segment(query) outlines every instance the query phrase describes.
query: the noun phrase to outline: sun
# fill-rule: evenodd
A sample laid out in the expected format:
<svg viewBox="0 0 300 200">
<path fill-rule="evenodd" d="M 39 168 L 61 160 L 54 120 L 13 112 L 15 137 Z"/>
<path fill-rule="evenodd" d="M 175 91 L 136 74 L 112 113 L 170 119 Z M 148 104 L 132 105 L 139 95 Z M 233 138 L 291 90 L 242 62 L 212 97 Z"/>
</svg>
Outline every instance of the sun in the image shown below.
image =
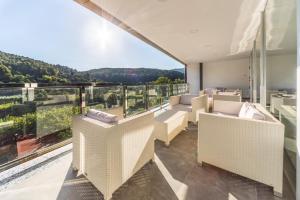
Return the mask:
<svg viewBox="0 0 300 200">
<path fill-rule="evenodd" d="M 87 40 L 89 43 L 89 45 L 91 45 L 96 48 L 102 50 L 106 50 L 111 43 L 112 41 L 112 31 L 110 30 L 106 21 L 96 21 L 89 23 L 86 29 L 86 33 Z"/>
<path fill-rule="evenodd" d="M 97 34 L 99 44 L 100 44 L 102 49 L 106 49 L 108 45 L 111 41 L 111 33 L 108 28 L 107 26 L 107 22 L 104 22 L 102 25 L 102 27 L 99 27 L 98 34 L 97 32 L 98 36 Z"/>
</svg>

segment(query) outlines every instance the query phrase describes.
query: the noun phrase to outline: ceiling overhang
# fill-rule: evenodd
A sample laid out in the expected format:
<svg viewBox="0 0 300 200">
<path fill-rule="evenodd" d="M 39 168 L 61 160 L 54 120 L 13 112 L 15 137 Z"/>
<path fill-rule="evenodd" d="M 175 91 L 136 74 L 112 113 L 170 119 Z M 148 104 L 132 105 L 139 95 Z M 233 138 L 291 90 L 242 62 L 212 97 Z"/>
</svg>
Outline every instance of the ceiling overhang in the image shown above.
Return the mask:
<svg viewBox="0 0 300 200">
<path fill-rule="evenodd" d="M 260 16 L 265 7 L 266 0 L 233 0 L 229 1 L 217 0 L 191 0 L 187 2 L 180 0 L 81 0 L 75 0 L 75 1 L 111 22 L 175 59 L 183 64 L 203 62 L 215 60 L 226 59 L 232 57 L 244 57 L 250 53 L 260 22 Z"/>
</svg>

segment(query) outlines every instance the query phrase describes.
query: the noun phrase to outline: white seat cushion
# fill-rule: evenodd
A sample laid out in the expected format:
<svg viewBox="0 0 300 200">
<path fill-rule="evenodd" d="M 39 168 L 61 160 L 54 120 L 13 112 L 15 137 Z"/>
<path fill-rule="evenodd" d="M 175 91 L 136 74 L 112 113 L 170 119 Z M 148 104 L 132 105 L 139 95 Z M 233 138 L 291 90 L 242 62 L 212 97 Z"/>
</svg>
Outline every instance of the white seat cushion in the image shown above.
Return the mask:
<svg viewBox="0 0 300 200">
<path fill-rule="evenodd" d="M 192 106 L 190 105 L 176 104 L 178 105 L 172 106 L 172 109 L 180 111 L 192 112 Z"/>
<path fill-rule="evenodd" d="M 266 119 L 265 115 L 255 108 L 255 106 L 247 102 L 245 102 L 242 106 L 238 116 L 242 118 L 253 119 L 261 120 L 265 120 Z"/>
</svg>

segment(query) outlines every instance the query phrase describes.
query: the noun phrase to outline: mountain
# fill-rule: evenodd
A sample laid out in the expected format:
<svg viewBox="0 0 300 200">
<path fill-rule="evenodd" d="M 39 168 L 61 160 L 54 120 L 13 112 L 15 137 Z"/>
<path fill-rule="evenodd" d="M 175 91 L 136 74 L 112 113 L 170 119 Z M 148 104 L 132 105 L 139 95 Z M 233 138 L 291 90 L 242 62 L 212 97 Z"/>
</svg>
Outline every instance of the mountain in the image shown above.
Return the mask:
<svg viewBox="0 0 300 200">
<path fill-rule="evenodd" d="M 65 66 L 49 64 L 45 62 L 33 59 L 26 57 L 16 55 L 3 52 L 0 51 L 0 82 L 6 83 L 10 82 L 17 83 L 29 82 L 48 83 L 61 83 L 80 82 L 84 82 L 89 81 L 88 73 L 84 75 L 73 69 Z"/>
<path fill-rule="evenodd" d="M 176 71 L 170 70 L 164 70 L 149 68 L 99 68 L 101 69 L 96 69 L 90 70 L 86 73 L 89 73 L 91 79 L 94 80 L 100 80 L 106 82 L 119 83 L 121 79 L 122 80 L 121 82 L 125 84 L 135 84 L 155 81 L 156 80 L 160 77 L 166 77 L 172 80 L 179 79 L 183 79 L 184 77 L 182 73 Z"/>
<path fill-rule="evenodd" d="M 177 69 L 172 69 L 172 71 L 176 71 L 184 74 L 185 72 L 185 68 L 175 68 Z"/>
<path fill-rule="evenodd" d="M 80 72 L 76 70 L 66 66 L 49 64 L 45 62 L 22 56 L 6 53 L 0 51 L 0 83 L 22 83 L 26 82 L 49 83 L 69 83 L 88 82 L 92 81 L 97 82 L 105 82 L 129 84 L 134 84 L 145 83 L 154 81 L 163 76 L 172 80 L 184 78 L 183 74 L 174 70 L 166 70 L 143 68 L 103 68 Z"/>
</svg>

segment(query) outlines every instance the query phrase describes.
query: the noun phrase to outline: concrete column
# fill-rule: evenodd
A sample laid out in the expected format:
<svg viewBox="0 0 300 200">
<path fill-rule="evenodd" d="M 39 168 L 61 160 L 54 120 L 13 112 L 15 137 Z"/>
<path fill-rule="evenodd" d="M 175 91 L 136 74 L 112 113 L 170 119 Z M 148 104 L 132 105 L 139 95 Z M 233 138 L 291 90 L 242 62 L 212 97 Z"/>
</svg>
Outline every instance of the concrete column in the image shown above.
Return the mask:
<svg viewBox="0 0 300 200">
<path fill-rule="evenodd" d="M 260 62 L 260 104 L 264 107 L 266 107 L 266 41 L 265 22 L 265 12 L 262 12 L 261 15 L 261 43 Z"/>
<path fill-rule="evenodd" d="M 187 82 L 189 85 L 189 90 L 190 94 L 192 94 L 199 95 L 200 87 L 200 67 L 199 63 L 190 63 L 192 64 L 187 64 Z"/>
<path fill-rule="evenodd" d="M 252 60 L 252 74 L 253 72 L 252 77 L 253 80 L 252 85 L 253 91 L 252 96 L 253 102 L 256 103 L 257 101 L 257 64 L 256 66 L 257 61 L 256 46 L 256 42 L 255 40 L 253 45 Z"/>
<path fill-rule="evenodd" d="M 200 90 L 204 90 L 203 81 L 203 63 L 200 63 L 199 67 L 199 71 L 200 75 L 199 74 L 200 84 Z"/>
<path fill-rule="evenodd" d="M 253 50 L 250 56 L 249 65 L 249 81 L 250 97 L 250 102 L 253 102 Z"/>
</svg>

